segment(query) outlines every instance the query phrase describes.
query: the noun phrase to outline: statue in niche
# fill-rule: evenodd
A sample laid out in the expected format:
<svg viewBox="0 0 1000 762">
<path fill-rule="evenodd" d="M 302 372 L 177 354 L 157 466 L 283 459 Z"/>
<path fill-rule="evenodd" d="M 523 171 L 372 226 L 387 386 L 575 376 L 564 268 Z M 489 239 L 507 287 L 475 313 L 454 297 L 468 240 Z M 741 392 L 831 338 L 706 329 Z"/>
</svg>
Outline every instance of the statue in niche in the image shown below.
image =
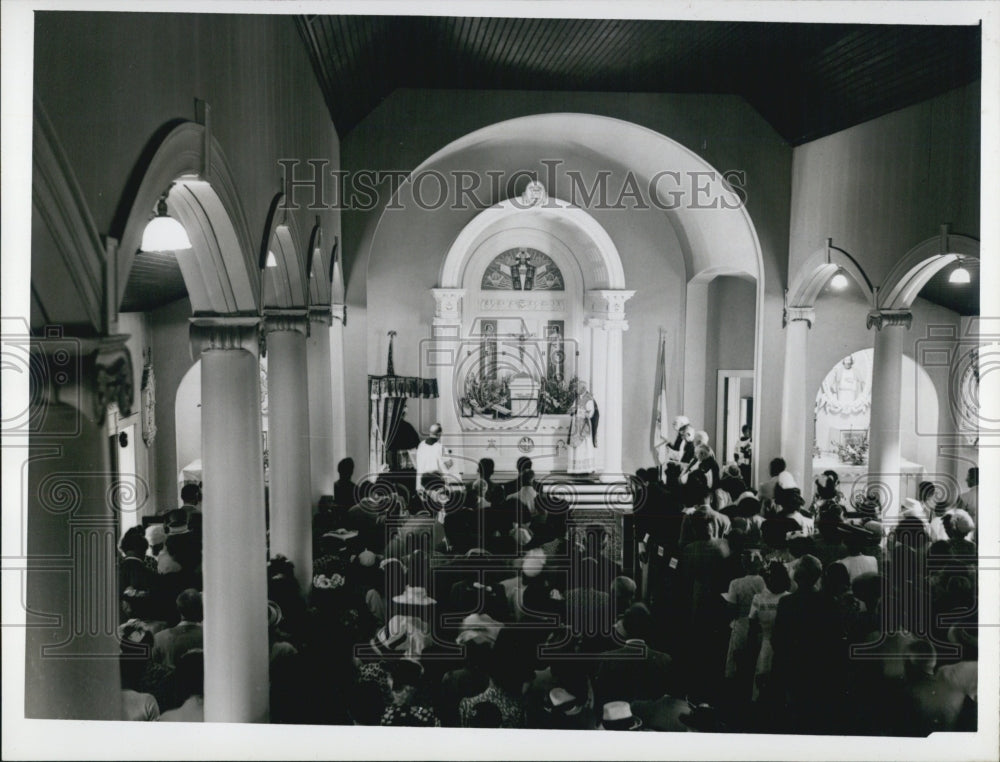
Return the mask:
<svg viewBox="0 0 1000 762">
<path fill-rule="evenodd" d="M 846 357 L 830 370 L 821 384 L 816 397 L 815 408 L 815 429 L 814 452 L 817 457 L 831 457 L 837 455 L 839 446 L 845 444 L 844 438 L 853 434 L 867 432 L 870 424 L 872 358 L 873 351 L 867 348 Z"/>
<path fill-rule="evenodd" d="M 848 355 L 834 371 L 830 392 L 841 405 L 852 404 L 864 393 L 865 381 L 854 367 L 854 358 Z"/>
<path fill-rule="evenodd" d="M 574 474 L 589 474 L 595 472 L 595 451 L 597 444 L 597 434 L 599 418 L 599 410 L 595 399 L 584 384 L 580 383 L 577 388 L 578 393 L 570 413 L 570 424 L 568 436 L 569 458 L 567 473 Z"/>
<path fill-rule="evenodd" d="M 835 414 L 855 415 L 867 412 L 870 405 L 870 381 L 857 367 L 854 355 L 849 355 L 828 374 L 821 387 L 817 408 Z"/>
</svg>

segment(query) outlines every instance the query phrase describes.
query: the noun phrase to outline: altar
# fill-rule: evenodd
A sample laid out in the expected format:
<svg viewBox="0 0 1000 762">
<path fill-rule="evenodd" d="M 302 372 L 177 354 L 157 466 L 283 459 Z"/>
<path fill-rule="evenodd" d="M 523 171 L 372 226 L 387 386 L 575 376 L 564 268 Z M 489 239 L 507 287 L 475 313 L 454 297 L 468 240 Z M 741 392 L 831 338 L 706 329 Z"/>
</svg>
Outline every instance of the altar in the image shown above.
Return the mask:
<svg viewBox="0 0 1000 762">
<path fill-rule="evenodd" d="M 868 464 L 862 464 L 856 465 L 843 463 L 838 458 L 822 457 L 813 460 L 813 477 L 817 476 L 827 470 L 835 471 L 840 476 L 841 490 L 848 499 L 856 493 L 865 493 L 868 481 Z M 924 465 L 901 459 L 901 477 L 900 481 L 901 497 L 907 497 L 918 498 L 919 483 L 924 479 L 925 469 Z"/>
<path fill-rule="evenodd" d="M 434 415 L 443 428 L 442 443 L 466 476 L 474 473 L 479 459 L 492 458 L 498 473 L 515 471 L 518 458 L 530 457 L 536 472 L 566 472 L 571 464 L 569 415 L 578 400 L 590 394 L 600 418 L 584 470 L 611 480 L 620 478 L 622 466 L 623 374 L 622 333 L 629 328 L 624 305 L 635 292 L 624 290 L 624 276 L 617 250 L 604 231 L 586 214 L 563 201 L 549 198 L 540 183 L 530 182 L 522 197 L 506 201 L 480 214 L 461 233 L 446 257 L 439 288 L 432 289 L 435 307 L 431 338 L 422 344 L 421 365 L 436 377 L 440 398 Z M 434 421 L 421 419 L 422 429 Z"/>
</svg>

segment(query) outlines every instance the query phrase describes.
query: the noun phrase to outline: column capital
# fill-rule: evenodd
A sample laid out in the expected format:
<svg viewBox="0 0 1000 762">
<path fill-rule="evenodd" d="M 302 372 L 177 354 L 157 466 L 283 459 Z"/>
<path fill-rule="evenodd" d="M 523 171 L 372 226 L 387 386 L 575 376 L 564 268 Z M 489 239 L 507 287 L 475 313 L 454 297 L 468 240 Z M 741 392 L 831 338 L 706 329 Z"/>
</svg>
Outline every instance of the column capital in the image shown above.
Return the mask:
<svg viewBox="0 0 1000 762">
<path fill-rule="evenodd" d="M 63 335 L 61 328 L 51 328 L 42 337 L 30 339 L 32 428 L 37 416 L 44 417 L 44 407 L 50 404 L 66 404 L 76 409 L 97 425 L 103 424 L 108 406 L 115 402 L 121 415 L 130 415 L 133 397 L 133 372 L 131 355 L 126 346 L 127 334 L 85 339 Z"/>
<path fill-rule="evenodd" d="M 346 305 L 334 303 L 330 307 L 331 320 L 335 321 L 339 321 L 342 326 L 346 326 Z"/>
<path fill-rule="evenodd" d="M 787 327 L 790 322 L 801 321 L 806 322 L 810 330 L 816 319 L 816 313 L 815 308 L 811 307 L 797 306 L 786 306 L 783 311 L 783 327 Z"/>
<path fill-rule="evenodd" d="M 585 297 L 585 304 L 588 319 L 593 318 L 609 320 L 625 320 L 625 304 L 635 294 L 635 290 L 621 290 L 599 289 L 597 290 L 587 290 Z"/>
<path fill-rule="evenodd" d="M 309 309 L 308 318 L 310 322 L 328 326 L 332 325 L 333 316 L 332 315 L 331 308 L 327 306 L 314 306 Z"/>
<path fill-rule="evenodd" d="M 281 310 L 266 310 L 264 314 L 263 327 L 265 335 L 277 332 L 298 332 L 308 337 L 310 319 L 308 310 L 300 309 L 283 309 Z"/>
<path fill-rule="evenodd" d="M 909 330 L 912 323 L 912 313 L 908 310 L 871 310 L 867 316 L 867 328 L 870 329 L 874 326 L 877 330 L 881 330 L 885 327 L 892 326 L 902 326 Z"/>
<path fill-rule="evenodd" d="M 432 293 L 435 300 L 435 321 L 442 320 L 452 322 L 460 322 L 462 315 L 462 301 L 466 293 L 464 288 L 433 288 Z"/>
<path fill-rule="evenodd" d="M 224 317 L 195 317 L 190 319 L 189 333 L 192 355 L 196 361 L 203 352 L 211 350 L 245 350 L 257 356 L 260 354 L 262 337 L 261 330 L 261 320 L 258 316 Z"/>
</svg>

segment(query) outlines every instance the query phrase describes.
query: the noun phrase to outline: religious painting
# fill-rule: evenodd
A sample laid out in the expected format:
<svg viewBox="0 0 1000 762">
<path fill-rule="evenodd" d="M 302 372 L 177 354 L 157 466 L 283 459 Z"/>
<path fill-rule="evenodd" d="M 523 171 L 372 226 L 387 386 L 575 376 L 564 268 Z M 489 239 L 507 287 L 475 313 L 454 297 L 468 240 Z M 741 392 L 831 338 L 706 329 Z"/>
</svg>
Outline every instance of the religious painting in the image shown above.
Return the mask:
<svg viewBox="0 0 1000 762">
<path fill-rule="evenodd" d="M 564 278 L 559 268 L 549 256 L 533 248 L 519 247 L 505 251 L 495 257 L 484 273 L 481 283 L 481 290 L 486 291 L 508 290 L 521 291 L 565 291 Z"/>
</svg>

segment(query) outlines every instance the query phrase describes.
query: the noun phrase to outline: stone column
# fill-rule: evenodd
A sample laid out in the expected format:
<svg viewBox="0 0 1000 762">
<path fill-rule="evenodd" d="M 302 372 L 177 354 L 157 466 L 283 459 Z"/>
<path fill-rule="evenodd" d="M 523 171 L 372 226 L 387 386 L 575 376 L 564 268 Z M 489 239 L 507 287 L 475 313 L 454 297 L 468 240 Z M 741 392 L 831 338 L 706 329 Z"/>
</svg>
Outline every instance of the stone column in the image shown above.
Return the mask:
<svg viewBox="0 0 1000 762">
<path fill-rule="evenodd" d="M 268 355 L 269 449 L 270 462 L 269 499 L 269 556 L 284 555 L 294 563 L 297 580 L 303 592 L 308 592 L 312 578 L 312 521 L 313 509 L 311 497 L 309 400 L 306 345 L 309 323 L 306 312 L 301 310 L 268 313 L 265 318 L 265 336 Z"/>
<path fill-rule="evenodd" d="M 205 720 L 219 722 L 267 722 L 269 710 L 269 648 L 266 615 L 267 593 L 263 462 L 259 368 L 259 318 L 193 318 L 191 326 L 192 355 L 201 359 L 202 406 L 204 639 L 205 661 Z"/>
<path fill-rule="evenodd" d="M 44 338 L 30 340 L 30 407 L 27 421 L 30 438 L 27 487 L 27 547 L 23 561 L 27 567 L 25 638 L 25 717 L 34 719 L 121 720 L 118 626 L 117 547 L 120 518 L 116 509 L 117 491 L 123 489 L 114 472 L 105 423 L 108 404 L 115 403 L 122 414 L 129 414 L 133 395 L 132 366 L 124 335 L 91 340 L 63 336 L 57 328 Z"/>
<path fill-rule="evenodd" d="M 346 323 L 346 306 L 342 304 L 332 304 L 331 309 L 332 322 L 329 329 L 329 353 L 331 376 L 330 390 L 332 403 L 333 435 L 333 445 L 332 456 L 335 471 L 336 462 L 351 455 L 347 450 L 346 423 L 346 397 L 344 345 L 344 330 Z"/>
<path fill-rule="evenodd" d="M 310 444 L 311 505 L 317 506 L 321 495 L 332 494 L 332 485 L 336 478 L 335 441 L 333 410 L 331 352 L 331 340 L 332 320 L 329 308 L 312 308 L 309 314 L 310 326 L 306 346 L 308 379 Z"/>
<path fill-rule="evenodd" d="M 432 325 L 433 345 L 421 360 L 423 365 L 434 369 L 438 382 L 439 397 L 436 417 L 442 425 L 444 433 L 442 439 L 445 449 L 458 448 L 460 454 L 463 441 L 461 425 L 457 415 L 458 403 L 454 386 L 455 368 L 460 360 L 463 300 L 466 293 L 465 289 L 450 289 L 436 288 L 432 290 L 435 301 L 435 313 Z"/>
<path fill-rule="evenodd" d="M 809 331 L 815 319 L 815 308 L 791 306 L 785 308 L 783 319 L 785 331 L 785 356 L 782 395 L 781 434 L 781 457 L 785 459 L 788 469 L 806 496 L 810 490 L 808 471 L 811 460 L 811 448 L 807 442 L 807 422 L 812 413 L 812 406 L 808 397 L 806 371 L 808 355 Z"/>
<path fill-rule="evenodd" d="M 625 310 L 625 304 L 636 292 L 621 290 L 592 290 L 587 292 L 585 324 L 591 327 L 592 391 L 600 411 L 597 457 L 603 465 L 604 478 L 611 480 L 620 479 L 622 474 L 623 394 L 623 348 L 622 333 L 628 329 Z"/>
<path fill-rule="evenodd" d="M 868 488 L 877 492 L 882 496 L 884 510 L 898 506 L 901 499 L 901 457 L 900 428 L 902 365 L 903 351 L 913 314 L 905 310 L 877 310 L 869 313 L 867 321 L 868 328 L 876 327 L 872 377 L 872 397 L 869 440 Z"/>
</svg>

